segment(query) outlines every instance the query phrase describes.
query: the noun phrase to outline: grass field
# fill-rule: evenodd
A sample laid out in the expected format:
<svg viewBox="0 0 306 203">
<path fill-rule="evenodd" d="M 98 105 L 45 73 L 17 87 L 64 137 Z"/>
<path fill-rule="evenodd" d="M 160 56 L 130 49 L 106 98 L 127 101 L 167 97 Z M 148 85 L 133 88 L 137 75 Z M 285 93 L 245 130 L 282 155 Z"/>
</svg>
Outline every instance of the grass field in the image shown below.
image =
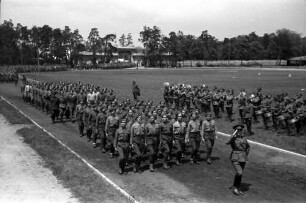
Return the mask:
<svg viewBox="0 0 306 203">
<path fill-rule="evenodd" d="M 227 188 L 232 184 L 234 173 L 229 157 L 231 151 L 230 147 L 225 144 L 229 138 L 221 136 L 216 140 L 213 152 L 213 164 L 208 165 L 205 161 L 206 146 L 201 144 L 201 164 L 189 165 L 190 149 L 189 145 L 187 156 L 183 161 L 183 166 L 175 166 L 173 158 L 170 164 L 171 170 L 162 170 L 162 159 L 156 162 L 156 172 L 152 173 L 148 170 L 148 160 L 146 156 L 142 168 L 144 172 L 140 174 L 131 172 L 132 165 L 128 166 L 128 174 L 118 175 L 118 158 L 110 159 L 108 154 L 104 154 L 97 148 L 93 148 L 91 142 L 87 142 L 85 137 L 79 137 L 76 123 L 69 122 L 52 124 L 49 115 L 22 101 L 20 94 L 20 87 L 13 84 L 0 84 L 0 95 L 7 99 L 32 119 L 76 152 L 88 162 L 135 198 L 141 202 L 269 202 L 306 202 L 305 185 L 306 181 L 305 173 L 306 163 L 305 158 L 288 154 L 264 147 L 251 144 L 251 150 L 248 163 L 244 174 L 242 188 L 247 194 L 237 197 Z M 73 157 L 60 149 L 52 139 L 40 139 L 46 137 L 44 132 L 33 129 L 20 131 L 31 146 L 36 149 L 50 168 L 60 181 L 74 192 L 75 196 L 80 198 L 82 202 L 107 202 L 113 198 L 117 202 L 127 202 L 112 192 L 112 188 L 107 185 L 100 179 L 92 179 L 93 171 L 85 170 L 79 171 L 78 160 L 72 161 Z M 299 144 L 301 149 L 306 146 L 301 141 L 301 137 L 290 137 L 283 135 L 270 135 L 257 133 L 249 139 L 267 139 L 267 141 L 279 141 L 279 145 L 288 150 L 288 143 L 293 142 L 292 146 Z M 219 130 L 232 131 L 229 123 L 220 118 L 217 122 Z M 15 113 L 3 105 L 0 111 L 11 116 L 13 122 L 18 123 L 18 115 L 10 115 Z M 78 181 L 75 174 L 82 180 Z M 128 91 L 131 87 L 126 87 Z"/>
<path fill-rule="evenodd" d="M 133 79 L 139 84 L 141 91 L 141 99 L 146 100 L 152 100 L 156 103 L 164 99 L 162 97 L 163 82 L 180 83 L 195 85 L 207 84 L 211 88 L 215 86 L 222 88 L 234 88 L 236 95 L 241 89 L 245 89 L 249 94 L 257 89 L 256 88 L 261 87 L 264 93 L 270 93 L 273 95 L 285 92 L 289 92 L 289 95 L 294 96 L 298 93 L 304 93 L 302 89 L 306 89 L 306 71 L 300 70 L 275 70 L 255 69 L 231 68 L 221 68 L 213 69 L 159 69 L 137 70 L 78 71 L 54 73 L 32 74 L 28 74 L 28 77 L 42 81 L 57 81 L 76 82 L 80 81 L 84 83 L 94 84 L 113 89 L 119 99 L 132 98 L 131 88 Z M 288 137 L 284 131 L 277 132 L 270 130 L 264 130 L 262 121 L 258 124 L 254 124 L 253 127 L 255 134 L 250 139 L 274 146 L 300 153 L 306 154 L 306 141 L 305 136 L 299 137 L 292 136 Z M 227 133 L 232 133 L 232 123 L 227 122 L 224 114 L 224 118 L 218 119 L 218 130 Z M 236 121 L 238 116 L 236 113 Z"/>
</svg>

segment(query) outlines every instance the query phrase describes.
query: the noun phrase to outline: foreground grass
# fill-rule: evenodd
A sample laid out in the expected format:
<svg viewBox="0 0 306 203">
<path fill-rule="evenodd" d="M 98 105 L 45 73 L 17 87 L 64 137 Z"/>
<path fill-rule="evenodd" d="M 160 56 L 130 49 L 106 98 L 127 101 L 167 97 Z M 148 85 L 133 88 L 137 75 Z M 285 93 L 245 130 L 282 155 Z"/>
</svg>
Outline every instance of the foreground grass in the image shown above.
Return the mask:
<svg viewBox="0 0 306 203">
<path fill-rule="evenodd" d="M 126 198 L 122 196 L 119 192 L 106 183 L 78 158 L 61 145 L 54 139 L 37 127 L 33 125 L 32 127 L 19 129 L 17 133 L 24 138 L 24 142 L 30 145 L 42 158 L 44 162 L 44 166 L 50 169 L 55 177 L 67 188 L 73 193 L 74 197 L 78 198 L 82 202 L 128 202 Z M 27 124 L 29 124 L 29 120 L 27 119 L 6 103 L 1 103 L 0 108 L 0 113 L 4 115 L 10 123 L 16 123 L 17 118 L 19 118 L 20 122 L 17 123 L 21 125 L 21 121 Z"/>
</svg>

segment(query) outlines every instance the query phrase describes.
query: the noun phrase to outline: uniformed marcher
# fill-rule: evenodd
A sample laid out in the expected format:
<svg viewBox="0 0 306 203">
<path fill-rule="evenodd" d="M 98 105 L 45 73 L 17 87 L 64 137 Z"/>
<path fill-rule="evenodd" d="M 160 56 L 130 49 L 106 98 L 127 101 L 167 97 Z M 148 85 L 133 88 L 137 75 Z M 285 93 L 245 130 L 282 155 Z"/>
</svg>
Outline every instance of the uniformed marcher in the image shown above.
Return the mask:
<svg viewBox="0 0 306 203">
<path fill-rule="evenodd" d="M 88 139 L 88 143 L 91 139 L 89 138 L 91 138 L 92 130 L 90 123 L 90 115 L 92 111 L 91 105 L 89 102 L 84 110 L 83 115 L 83 120 L 86 133 Z"/>
<path fill-rule="evenodd" d="M 81 137 L 83 136 L 84 128 L 84 124 L 83 115 L 85 108 L 83 101 L 79 101 L 81 102 L 76 106 L 76 115 L 75 117 L 78 124 L 79 132 Z"/>
<path fill-rule="evenodd" d="M 55 122 L 55 118 L 58 116 L 59 112 L 59 103 L 60 103 L 59 99 L 55 96 L 55 92 L 52 92 L 50 96 L 46 98 L 50 101 L 50 108 L 51 114 L 52 124 L 56 123 Z"/>
<path fill-rule="evenodd" d="M 193 113 L 192 114 L 191 119 L 188 124 L 186 132 L 185 143 L 190 142 L 192 149 L 190 162 L 191 164 L 195 163 L 198 164 L 199 159 L 199 155 L 198 151 L 200 146 L 201 140 L 200 130 L 201 126 L 201 122 L 198 117 L 198 116 L 195 112 Z"/>
<path fill-rule="evenodd" d="M 215 142 L 216 134 L 216 124 L 215 120 L 212 119 L 212 115 L 209 113 L 207 113 L 206 116 L 206 120 L 204 120 L 202 124 L 201 133 L 202 139 L 204 138 L 207 150 L 206 148 L 206 152 L 207 154 L 206 159 L 207 163 L 210 164 L 212 163 L 211 156 L 213 148 Z"/>
<path fill-rule="evenodd" d="M 244 129 L 243 131 L 244 125 L 238 124 L 232 127 L 235 131 L 233 135 L 231 137 L 227 144 L 231 146 L 232 150 L 230 157 L 230 159 L 234 168 L 236 172 L 234 179 L 233 185 L 229 189 L 233 189 L 233 193 L 236 195 L 244 195 L 243 191 L 241 191 L 240 187 L 242 179 L 243 171 L 246 165 L 247 160 L 250 149 L 250 145 L 249 145 L 247 140 L 245 137 L 247 133 Z"/>
<path fill-rule="evenodd" d="M 163 168 L 167 170 L 170 168 L 168 164 L 169 159 L 171 150 L 172 150 L 173 144 L 174 139 L 172 129 L 173 131 L 173 126 L 169 119 L 167 115 L 163 115 L 162 119 L 162 123 L 160 125 L 161 130 L 160 131 L 160 138 L 161 144 L 160 149 L 163 154 L 164 158 L 163 164 Z"/>
<path fill-rule="evenodd" d="M 116 130 L 114 140 L 114 146 L 115 150 L 119 152 L 119 174 L 123 174 L 124 172 L 125 166 L 128 159 L 130 147 L 130 130 L 126 128 L 126 123 L 125 119 L 122 119 L 120 125 L 120 127 Z"/>
<path fill-rule="evenodd" d="M 107 117 L 105 111 L 105 109 L 101 108 L 100 107 L 96 120 L 96 129 L 97 131 L 93 139 L 93 142 L 96 143 L 96 140 L 99 135 L 101 142 L 101 147 L 102 153 L 105 153 L 107 151 L 105 150 L 106 144 L 106 139 L 105 128 Z"/>
<path fill-rule="evenodd" d="M 111 159 L 114 158 L 114 153 L 115 151 L 113 143 L 115 135 L 115 133 L 119 125 L 119 121 L 118 120 L 115 116 L 115 109 L 111 109 L 110 111 L 110 115 L 108 117 L 106 121 L 105 130 L 106 135 L 107 139 L 107 143 L 109 150 Z"/>
<path fill-rule="evenodd" d="M 185 148 L 185 141 L 186 129 L 187 125 L 182 119 L 182 115 L 180 112 L 178 115 L 177 113 L 177 118 L 175 122 L 173 124 L 174 142 L 174 146 L 177 148 L 176 159 L 176 165 L 181 165 L 182 154 Z"/>
<path fill-rule="evenodd" d="M 133 170 L 136 174 L 136 172 L 141 172 L 140 167 L 140 166 L 143 156 L 145 149 L 145 133 L 144 128 L 145 124 L 142 121 L 142 116 L 140 115 L 138 115 L 136 120 L 134 124 L 131 126 L 131 130 L 130 143 L 136 155 L 135 154 L 135 158 Z"/>
<path fill-rule="evenodd" d="M 149 170 L 152 172 L 154 172 L 154 165 L 157 158 L 157 154 L 159 149 L 160 135 L 160 124 L 155 122 L 155 117 L 152 115 L 150 118 L 149 122 L 146 124 L 145 129 L 145 144 L 149 152 Z"/>
</svg>

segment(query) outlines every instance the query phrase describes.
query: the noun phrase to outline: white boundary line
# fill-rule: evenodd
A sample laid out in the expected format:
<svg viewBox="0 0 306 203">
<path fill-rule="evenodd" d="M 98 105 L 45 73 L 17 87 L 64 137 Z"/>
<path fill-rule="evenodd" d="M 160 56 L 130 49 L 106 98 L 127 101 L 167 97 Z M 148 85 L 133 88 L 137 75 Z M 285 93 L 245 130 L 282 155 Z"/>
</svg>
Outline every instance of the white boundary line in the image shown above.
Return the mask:
<svg viewBox="0 0 306 203">
<path fill-rule="evenodd" d="M 279 148 L 264 144 L 250 140 L 248 140 L 248 142 L 253 144 L 256 145 L 263 147 L 264 147 L 278 151 L 280 151 L 284 153 L 290 154 L 301 157 L 306 158 L 306 156 L 302 154 L 297 153 L 290 151 Z M 228 134 L 221 132 L 217 132 L 218 134 L 224 136 L 229 137 L 232 135 Z"/>
<path fill-rule="evenodd" d="M 136 200 L 133 196 L 129 194 L 119 186 L 116 184 L 102 173 L 92 165 L 84 159 L 77 153 L 65 144 L 56 138 L 53 134 L 49 132 L 33 120 L 21 110 L 19 109 L 13 104 L 5 98 L 2 96 L 0 96 L 2 99 L 14 108 L 19 112 L 26 117 L 38 127 L 48 134 L 50 136 L 53 138 L 64 147 L 68 149 L 69 151 L 75 155 L 80 159 L 90 168 L 100 176 L 108 183 L 112 186 L 122 194 L 126 197 L 127 197 L 129 201 L 136 203 L 140 203 L 140 202 Z"/>
</svg>

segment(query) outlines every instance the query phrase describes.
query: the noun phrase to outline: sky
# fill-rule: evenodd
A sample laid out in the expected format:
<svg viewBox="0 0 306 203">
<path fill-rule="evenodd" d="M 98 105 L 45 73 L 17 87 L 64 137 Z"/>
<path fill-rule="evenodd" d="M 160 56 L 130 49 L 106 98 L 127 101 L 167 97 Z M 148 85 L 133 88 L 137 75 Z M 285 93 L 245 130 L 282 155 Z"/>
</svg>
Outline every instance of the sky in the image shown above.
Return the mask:
<svg viewBox="0 0 306 203">
<path fill-rule="evenodd" d="M 91 28 L 98 28 L 101 37 L 114 32 L 118 37 L 123 34 L 132 33 L 134 44 L 139 45 L 139 32 L 143 30 L 143 26 L 153 27 L 155 25 L 159 27 L 164 35 L 168 35 L 172 31 L 176 32 L 180 30 L 185 34 L 191 34 L 197 36 L 204 30 L 208 30 L 208 33 L 214 36 L 219 40 L 223 40 L 226 37 L 233 37 L 254 32 L 261 36 L 265 33 L 274 33 L 277 29 L 286 28 L 297 32 L 306 37 L 306 0 L 1 0 L 1 21 L 12 19 L 14 24 L 20 23 L 25 26 L 31 27 L 35 25 L 42 26 L 46 24 L 54 28 L 63 28 L 66 24 L 73 30 L 77 28 L 86 40 Z"/>
</svg>

